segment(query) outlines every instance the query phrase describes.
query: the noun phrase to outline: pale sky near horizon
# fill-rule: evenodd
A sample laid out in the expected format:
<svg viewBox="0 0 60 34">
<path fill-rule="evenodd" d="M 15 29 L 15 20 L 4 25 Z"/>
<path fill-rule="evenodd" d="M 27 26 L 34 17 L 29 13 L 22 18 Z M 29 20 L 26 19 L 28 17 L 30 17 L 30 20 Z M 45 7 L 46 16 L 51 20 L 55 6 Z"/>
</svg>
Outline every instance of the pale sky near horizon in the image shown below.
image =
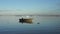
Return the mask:
<svg viewBox="0 0 60 34">
<path fill-rule="evenodd" d="M 13 15 L 18 14 L 42 14 L 55 15 L 55 14 L 60 15 L 60 0 L 0 0 L 0 15 L 6 15 L 4 14 L 8 15 L 6 14 L 10 15 L 10 14 L 12 15 L 15 14 Z"/>
</svg>

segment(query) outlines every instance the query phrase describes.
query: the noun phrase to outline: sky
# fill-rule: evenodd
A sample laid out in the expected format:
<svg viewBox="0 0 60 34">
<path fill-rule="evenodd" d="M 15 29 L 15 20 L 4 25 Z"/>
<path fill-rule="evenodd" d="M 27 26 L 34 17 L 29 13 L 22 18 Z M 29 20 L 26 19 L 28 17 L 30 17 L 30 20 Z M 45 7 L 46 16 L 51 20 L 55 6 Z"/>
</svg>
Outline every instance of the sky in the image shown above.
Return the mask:
<svg viewBox="0 0 60 34">
<path fill-rule="evenodd" d="M 29 14 L 27 15 L 31 14 L 33 15 L 33 14 L 46 15 L 60 15 L 60 0 L 0 0 L 0 15 L 20 15 L 24 14 L 22 15 Z"/>
</svg>

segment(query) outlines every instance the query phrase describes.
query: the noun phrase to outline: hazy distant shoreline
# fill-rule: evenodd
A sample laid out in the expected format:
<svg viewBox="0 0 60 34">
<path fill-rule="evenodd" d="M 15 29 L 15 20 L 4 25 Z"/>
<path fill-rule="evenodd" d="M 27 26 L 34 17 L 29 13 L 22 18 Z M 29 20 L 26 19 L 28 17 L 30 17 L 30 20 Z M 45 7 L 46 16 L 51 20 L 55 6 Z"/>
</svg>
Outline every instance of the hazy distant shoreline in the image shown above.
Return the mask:
<svg viewBox="0 0 60 34">
<path fill-rule="evenodd" d="M 0 15 L 1 16 L 60 16 L 60 15 Z"/>
</svg>

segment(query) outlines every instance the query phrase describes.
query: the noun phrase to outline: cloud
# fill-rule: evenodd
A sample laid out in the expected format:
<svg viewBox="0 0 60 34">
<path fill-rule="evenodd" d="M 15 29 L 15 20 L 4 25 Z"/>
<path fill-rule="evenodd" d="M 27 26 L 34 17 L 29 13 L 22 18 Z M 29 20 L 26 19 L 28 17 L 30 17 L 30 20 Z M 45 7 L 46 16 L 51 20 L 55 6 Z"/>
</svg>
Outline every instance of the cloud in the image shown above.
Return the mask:
<svg viewBox="0 0 60 34">
<path fill-rule="evenodd" d="M 17 9 L 15 10 L 0 10 L 0 15 L 21 15 L 24 14 L 22 15 L 27 14 L 29 15 L 30 14 L 35 14 L 46 15 L 60 15 L 60 9 L 49 10 L 47 9 L 26 9 L 20 10 L 22 9 Z"/>
</svg>

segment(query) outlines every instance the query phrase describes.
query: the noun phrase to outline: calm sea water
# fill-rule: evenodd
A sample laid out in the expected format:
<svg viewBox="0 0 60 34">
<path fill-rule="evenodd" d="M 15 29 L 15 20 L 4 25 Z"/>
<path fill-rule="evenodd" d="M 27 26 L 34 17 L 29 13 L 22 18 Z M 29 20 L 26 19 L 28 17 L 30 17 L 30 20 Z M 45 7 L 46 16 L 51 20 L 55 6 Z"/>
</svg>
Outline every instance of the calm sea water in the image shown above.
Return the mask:
<svg viewBox="0 0 60 34">
<path fill-rule="evenodd" d="M 0 16 L 0 34 L 60 34 L 60 17 L 50 16 L 31 16 L 29 17 L 33 18 L 33 23 L 31 24 L 27 23 L 23 23 L 23 24 L 19 22 L 19 18 L 21 18 L 21 16 Z M 24 17 L 24 16 L 23 15 L 23 17 Z M 37 24 L 38 23 L 40 24 Z"/>
</svg>

